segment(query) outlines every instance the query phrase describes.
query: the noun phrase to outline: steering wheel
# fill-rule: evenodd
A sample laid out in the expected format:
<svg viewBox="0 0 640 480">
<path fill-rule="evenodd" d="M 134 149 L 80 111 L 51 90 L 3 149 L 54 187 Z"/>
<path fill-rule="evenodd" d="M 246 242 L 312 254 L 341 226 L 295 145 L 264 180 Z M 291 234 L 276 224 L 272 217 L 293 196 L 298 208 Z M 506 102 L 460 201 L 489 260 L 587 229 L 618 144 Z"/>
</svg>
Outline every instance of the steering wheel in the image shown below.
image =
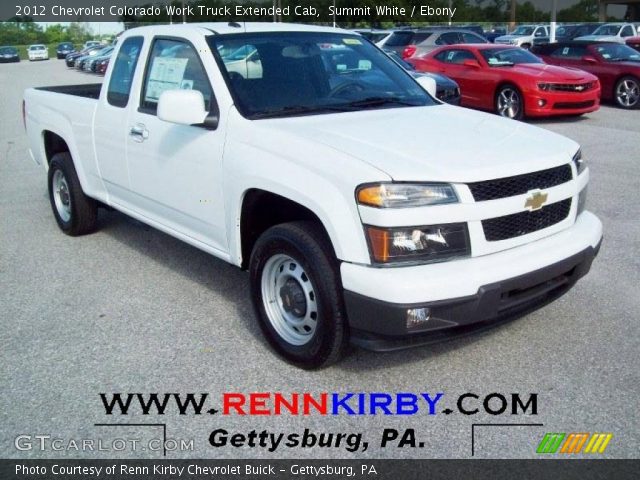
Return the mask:
<svg viewBox="0 0 640 480">
<path fill-rule="evenodd" d="M 233 71 L 229 71 L 228 73 L 229 79 L 233 82 L 244 80 L 244 78 L 240 73 Z"/>
<path fill-rule="evenodd" d="M 365 86 L 362 83 L 354 81 L 349 81 L 338 85 L 329 92 L 328 97 L 338 97 L 344 93 L 355 92 L 361 92 L 365 90 Z"/>
</svg>

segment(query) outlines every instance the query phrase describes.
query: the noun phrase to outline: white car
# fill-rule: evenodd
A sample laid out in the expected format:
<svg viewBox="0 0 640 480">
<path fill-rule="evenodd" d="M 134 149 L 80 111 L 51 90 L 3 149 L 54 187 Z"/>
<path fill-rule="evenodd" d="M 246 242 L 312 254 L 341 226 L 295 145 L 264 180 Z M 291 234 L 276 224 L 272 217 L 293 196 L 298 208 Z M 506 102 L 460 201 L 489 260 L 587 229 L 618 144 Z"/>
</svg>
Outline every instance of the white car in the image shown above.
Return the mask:
<svg viewBox="0 0 640 480">
<path fill-rule="evenodd" d="M 49 60 L 49 52 L 47 46 L 42 44 L 36 44 L 28 47 L 27 52 L 29 61 L 42 60 Z"/>
<path fill-rule="evenodd" d="M 627 38 L 632 37 L 637 35 L 634 25 L 630 23 L 607 23 L 609 24 L 604 24 L 599 27 L 590 35 L 579 37 L 574 40 L 578 41 L 582 40 L 593 41 L 616 42 L 623 44 L 625 44 Z"/>
<path fill-rule="evenodd" d="M 520 25 L 512 33 L 498 37 L 493 42 L 497 44 L 514 45 L 528 49 L 532 46 L 535 38 L 544 37 L 549 35 L 548 25 Z"/>
<path fill-rule="evenodd" d="M 488 114 L 444 104 L 435 99 L 435 81 L 427 76 L 418 80 L 356 33 L 328 27 L 279 23 L 156 25 L 127 30 L 121 37 L 103 84 L 32 88 L 25 91 L 23 109 L 31 156 L 45 169 L 53 215 L 62 232 L 76 237 L 99 228 L 98 207 L 114 208 L 247 271 L 256 319 L 269 342 L 280 355 L 301 368 L 319 368 L 338 360 L 349 342 L 377 351 L 420 344 L 485 328 L 538 308 L 568 291 L 589 269 L 602 241 L 602 223 L 584 207 L 590 172 L 576 142 L 547 130 Z M 231 74 L 221 54 L 244 47 L 260 52 L 261 71 L 254 79 Z M 213 324 L 202 336 L 223 332 Z M 176 316 L 157 321 L 186 321 Z"/>
</svg>

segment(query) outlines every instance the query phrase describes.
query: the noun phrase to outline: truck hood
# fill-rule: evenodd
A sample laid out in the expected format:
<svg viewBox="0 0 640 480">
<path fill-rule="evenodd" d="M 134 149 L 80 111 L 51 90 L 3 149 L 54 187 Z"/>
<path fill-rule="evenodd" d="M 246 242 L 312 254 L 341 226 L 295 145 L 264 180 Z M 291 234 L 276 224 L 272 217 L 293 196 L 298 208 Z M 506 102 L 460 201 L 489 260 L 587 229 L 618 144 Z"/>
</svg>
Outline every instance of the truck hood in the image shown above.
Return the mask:
<svg viewBox="0 0 640 480">
<path fill-rule="evenodd" d="M 621 38 L 616 36 L 598 35 L 586 35 L 588 36 L 583 36 L 575 38 L 574 40 L 581 41 L 594 41 L 613 42 L 622 43 Z"/>
<path fill-rule="evenodd" d="M 276 138 L 297 145 L 304 144 L 306 161 L 322 162 L 313 158 L 313 153 L 320 144 L 325 152 L 327 147 L 343 155 L 370 165 L 398 181 L 423 181 L 468 182 L 510 176 L 549 168 L 569 162 L 579 147 L 575 142 L 554 133 L 519 122 L 472 110 L 446 105 L 398 108 L 253 121 L 254 125 L 266 129 L 252 138 L 251 143 L 260 142 L 260 138 Z"/>
<path fill-rule="evenodd" d="M 505 35 L 497 37 L 494 41 L 500 41 L 500 42 L 520 39 L 524 37 L 529 37 L 532 35 L 518 35 L 508 34 L 510 35 Z"/>
</svg>

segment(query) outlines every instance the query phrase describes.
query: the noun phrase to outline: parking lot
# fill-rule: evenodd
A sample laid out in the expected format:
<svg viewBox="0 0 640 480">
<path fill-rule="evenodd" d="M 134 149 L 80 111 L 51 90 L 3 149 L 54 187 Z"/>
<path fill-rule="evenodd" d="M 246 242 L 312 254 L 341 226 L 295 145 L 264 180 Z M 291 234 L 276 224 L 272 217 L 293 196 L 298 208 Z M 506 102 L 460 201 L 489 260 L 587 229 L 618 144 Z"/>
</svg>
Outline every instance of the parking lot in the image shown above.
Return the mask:
<svg viewBox="0 0 640 480">
<path fill-rule="evenodd" d="M 580 118 L 537 120 L 533 124 L 569 136 L 580 143 L 591 170 L 588 205 L 604 222 L 604 243 L 590 274 L 560 300 L 528 316 L 482 334 L 432 346 L 385 354 L 355 350 L 338 365 L 316 372 L 300 371 L 273 355 L 254 320 L 250 304 L 247 274 L 175 239 L 116 212 L 101 211 L 97 233 L 76 239 L 61 234 L 50 211 L 44 170 L 29 159 L 21 115 L 22 92 L 26 87 L 96 82 L 98 77 L 67 70 L 62 59 L 41 62 L 0 65 L 0 278 L 2 393 L 0 416 L 0 456 L 13 458 L 70 456 L 102 458 L 121 456 L 160 457 L 160 452 L 16 451 L 15 436 L 44 434 L 63 439 L 96 438 L 107 434 L 96 423 L 119 422 L 166 423 L 169 438 L 194 439 L 194 451 L 167 453 L 170 458 L 186 457 L 465 458 L 471 456 L 471 432 L 473 423 L 535 423 L 541 426 L 475 429 L 475 457 L 533 458 L 544 432 L 612 432 L 614 437 L 606 452 L 606 457 L 637 458 L 639 453 L 640 338 L 637 317 L 640 310 L 640 192 L 640 111 L 625 111 L 609 106 Z M 452 408 L 463 393 L 538 394 L 537 415 L 445 414 L 408 416 L 309 416 L 251 417 L 211 415 L 150 415 L 106 416 L 99 396 L 100 392 L 209 392 L 211 406 L 219 407 L 222 392 L 444 392 L 442 404 Z M 289 433 L 310 429 L 320 432 L 361 432 L 370 445 L 365 452 L 351 453 L 341 448 L 280 449 L 273 453 L 261 448 L 211 447 L 207 439 L 215 427 L 245 433 L 252 430 Z M 424 448 L 379 448 L 381 433 L 384 428 L 414 428 Z M 149 431 L 138 426 L 127 433 L 144 437 Z"/>
</svg>

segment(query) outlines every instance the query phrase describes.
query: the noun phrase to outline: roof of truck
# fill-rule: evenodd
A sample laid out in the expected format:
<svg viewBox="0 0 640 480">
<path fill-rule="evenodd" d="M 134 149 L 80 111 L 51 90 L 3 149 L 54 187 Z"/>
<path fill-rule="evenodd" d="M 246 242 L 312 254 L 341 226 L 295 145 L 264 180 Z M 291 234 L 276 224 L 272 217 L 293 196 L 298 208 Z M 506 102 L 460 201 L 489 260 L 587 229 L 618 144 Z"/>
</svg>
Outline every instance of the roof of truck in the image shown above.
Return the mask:
<svg viewBox="0 0 640 480">
<path fill-rule="evenodd" d="M 344 33 L 353 33 L 343 29 L 324 26 L 302 24 L 288 23 L 252 22 L 208 22 L 206 23 L 193 23 L 166 25 L 157 25 L 137 27 L 128 31 L 161 30 L 170 29 L 174 32 L 188 30 L 200 29 L 219 34 L 270 32 L 321 32 Z"/>
</svg>

